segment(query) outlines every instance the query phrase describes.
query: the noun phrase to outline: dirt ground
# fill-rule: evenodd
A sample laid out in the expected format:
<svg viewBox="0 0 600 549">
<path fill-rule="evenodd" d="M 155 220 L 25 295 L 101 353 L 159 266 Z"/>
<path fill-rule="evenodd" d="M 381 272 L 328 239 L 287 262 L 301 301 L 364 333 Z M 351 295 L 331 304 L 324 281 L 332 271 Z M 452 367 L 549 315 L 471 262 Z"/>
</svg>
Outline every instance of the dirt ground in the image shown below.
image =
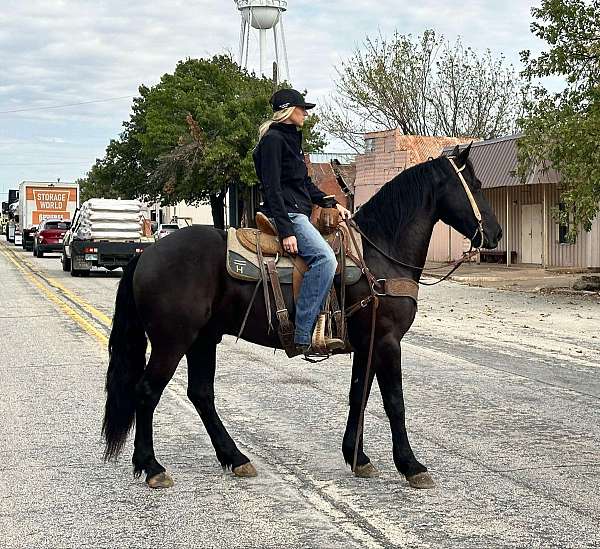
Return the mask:
<svg viewBox="0 0 600 549">
<path fill-rule="evenodd" d="M 536 292 L 548 294 L 560 294 L 589 299 L 600 299 L 600 292 L 579 291 L 573 290 L 573 283 L 583 275 L 592 274 L 580 269 L 545 269 L 538 266 L 519 265 L 513 266 L 490 264 L 464 263 L 450 278 L 451 280 L 473 286 L 525 292 Z M 444 264 L 431 262 L 426 265 L 426 271 L 436 278 L 443 276 L 449 269 L 444 269 Z"/>
</svg>

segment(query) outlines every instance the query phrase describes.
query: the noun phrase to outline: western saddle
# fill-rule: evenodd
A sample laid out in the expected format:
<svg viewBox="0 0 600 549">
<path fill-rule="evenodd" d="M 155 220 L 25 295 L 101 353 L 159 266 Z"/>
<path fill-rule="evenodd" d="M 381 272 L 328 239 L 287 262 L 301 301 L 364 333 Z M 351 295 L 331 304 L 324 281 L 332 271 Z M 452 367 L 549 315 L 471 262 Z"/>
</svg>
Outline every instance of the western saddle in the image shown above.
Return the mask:
<svg viewBox="0 0 600 549">
<path fill-rule="evenodd" d="M 304 274 L 309 269 L 300 256 L 292 256 L 284 252 L 276 228 L 266 215 L 259 212 L 256 216 L 256 228 L 229 228 L 227 242 L 227 270 L 232 277 L 243 280 L 256 282 L 255 290 L 237 337 L 242 335 L 247 319 L 260 285 L 262 284 L 268 320 L 269 330 L 273 329 L 269 282 L 274 296 L 278 324 L 277 329 L 281 344 L 289 358 L 300 354 L 294 342 L 294 327 L 280 284 L 292 284 L 294 304 L 297 300 Z M 360 237 L 356 232 L 353 239 L 348 233 L 355 229 L 340 224 L 340 217 L 337 208 L 322 208 L 315 226 L 332 248 L 338 260 L 337 274 L 340 278 L 340 300 L 337 295 L 335 284 L 331 287 L 326 306 L 318 318 L 311 344 L 311 353 L 317 356 L 326 357 L 333 353 L 325 346 L 326 339 L 335 337 L 345 342 L 344 348 L 332 352 L 346 353 L 352 350 L 348 341 L 344 311 L 345 297 L 345 286 L 356 283 L 361 277 L 360 260 L 362 249 Z"/>
</svg>

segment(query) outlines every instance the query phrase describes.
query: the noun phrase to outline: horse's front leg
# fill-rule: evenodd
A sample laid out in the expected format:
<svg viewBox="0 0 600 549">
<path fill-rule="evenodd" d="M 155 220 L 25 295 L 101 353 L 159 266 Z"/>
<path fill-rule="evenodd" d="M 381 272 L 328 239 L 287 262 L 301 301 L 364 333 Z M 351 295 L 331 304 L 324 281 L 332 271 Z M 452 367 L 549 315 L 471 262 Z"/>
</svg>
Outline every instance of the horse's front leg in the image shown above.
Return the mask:
<svg viewBox="0 0 600 549">
<path fill-rule="evenodd" d="M 405 476 L 412 488 L 434 488 L 434 483 L 426 467 L 419 462 L 415 457 L 409 442 L 405 422 L 405 410 L 402 381 L 401 356 L 400 340 L 392 334 L 381 340 L 376 347 L 376 374 L 386 413 L 389 419 L 392 434 L 394 463 L 399 472 Z"/>
<path fill-rule="evenodd" d="M 351 384 L 349 396 L 349 403 L 350 407 L 348 417 L 346 429 L 343 441 L 342 449 L 345 461 L 352 467 L 354 462 L 355 444 L 360 420 L 361 406 L 363 396 L 366 368 L 368 355 L 366 352 L 356 351 L 353 358 L 353 362 Z M 378 472 L 375 467 L 371 464 L 369 457 L 363 452 L 363 437 L 362 432 L 359 441 L 358 450 L 356 462 L 356 466 L 353 471 L 356 476 L 364 478 L 369 478 L 377 476 Z M 369 395 L 374 377 L 374 370 L 371 369 L 368 382 L 367 399 Z"/>
</svg>

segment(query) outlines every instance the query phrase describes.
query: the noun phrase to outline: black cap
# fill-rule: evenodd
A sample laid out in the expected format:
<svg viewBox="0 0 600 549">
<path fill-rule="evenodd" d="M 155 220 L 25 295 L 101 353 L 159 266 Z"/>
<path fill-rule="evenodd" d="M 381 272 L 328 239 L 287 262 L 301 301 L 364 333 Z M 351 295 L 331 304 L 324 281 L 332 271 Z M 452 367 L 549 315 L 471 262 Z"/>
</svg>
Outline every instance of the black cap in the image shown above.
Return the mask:
<svg viewBox="0 0 600 549">
<path fill-rule="evenodd" d="M 271 104 L 275 112 L 292 106 L 297 106 L 302 107 L 308 110 L 317 106 L 313 103 L 307 103 L 301 93 L 293 89 L 283 89 L 276 92 L 271 99 Z"/>
</svg>

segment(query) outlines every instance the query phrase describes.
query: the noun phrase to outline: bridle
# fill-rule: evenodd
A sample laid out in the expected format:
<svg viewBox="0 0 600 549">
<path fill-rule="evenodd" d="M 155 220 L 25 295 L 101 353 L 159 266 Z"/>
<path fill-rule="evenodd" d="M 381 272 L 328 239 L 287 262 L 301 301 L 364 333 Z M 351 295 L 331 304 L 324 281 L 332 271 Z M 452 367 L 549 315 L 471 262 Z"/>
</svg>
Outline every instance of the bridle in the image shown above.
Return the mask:
<svg viewBox="0 0 600 549">
<path fill-rule="evenodd" d="M 466 163 L 459 169 L 455 164 L 453 155 L 446 157 L 454 169 L 464 189 L 473 210 L 478 226 L 471 240 L 471 251 L 473 248 L 473 241 L 478 234 L 480 235 L 479 245 L 476 250 L 480 249 L 484 242 L 484 236 L 482 220 L 482 215 L 471 191 L 462 173 L 467 165 Z"/>
</svg>

